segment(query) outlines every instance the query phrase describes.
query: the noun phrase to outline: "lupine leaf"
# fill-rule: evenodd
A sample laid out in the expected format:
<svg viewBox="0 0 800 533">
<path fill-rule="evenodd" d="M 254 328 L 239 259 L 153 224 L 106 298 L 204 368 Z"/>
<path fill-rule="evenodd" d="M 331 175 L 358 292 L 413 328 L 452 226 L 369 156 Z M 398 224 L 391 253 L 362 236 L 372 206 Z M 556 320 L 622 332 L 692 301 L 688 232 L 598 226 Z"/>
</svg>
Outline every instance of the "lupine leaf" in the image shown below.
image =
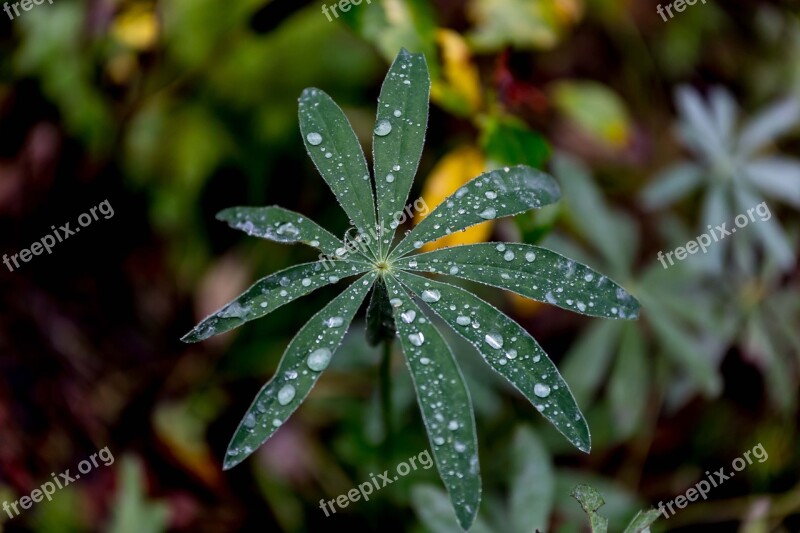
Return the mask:
<svg viewBox="0 0 800 533">
<path fill-rule="evenodd" d="M 550 522 L 549 518 L 553 508 L 555 480 L 551 458 L 538 435 L 524 425 L 515 432 L 512 450 L 512 467 L 509 514 L 516 533 L 528 533 L 534 531 L 546 531 Z"/>
<path fill-rule="evenodd" d="M 249 235 L 283 243 L 294 243 L 299 242 L 314 247 L 331 256 L 336 255 L 343 246 L 343 242 L 315 222 L 300 214 L 277 206 L 268 207 L 234 207 L 225 209 L 216 214 L 217 219 L 228 223 L 230 227 L 243 231 Z"/>
<path fill-rule="evenodd" d="M 452 506 L 445 492 L 431 485 L 415 485 L 411 491 L 411 503 L 421 523 L 425 526 L 426 530 L 432 533 L 460 533 L 464 530 L 459 525 Z M 497 533 L 492 529 L 478 516 L 470 529 L 470 533 Z"/>
<path fill-rule="evenodd" d="M 651 509 L 646 511 L 639 511 L 626 528 L 623 533 L 640 533 L 649 532 L 649 526 L 653 524 L 662 514 L 656 509 Z"/>
<path fill-rule="evenodd" d="M 608 525 L 608 520 L 604 517 L 596 513 L 605 503 L 601 495 L 593 487 L 583 484 L 575 486 L 571 494 L 575 498 L 589 517 L 592 533 L 606 533 Z"/>
<path fill-rule="evenodd" d="M 416 226 L 397 246 L 392 252 L 391 257 L 400 257 L 415 248 L 419 248 L 425 243 L 485 221 L 513 215 L 556 202 L 560 197 L 560 191 L 555 180 L 548 175 L 532 168 L 523 166 L 516 166 L 487 172 L 473 179 L 445 200 Z"/>
<path fill-rule="evenodd" d="M 314 87 L 304 90 L 299 100 L 299 108 L 298 112 L 300 127 L 307 151 L 320 173 L 355 226 L 363 232 L 371 232 L 375 226 L 375 208 L 369 172 L 362 148 L 347 118 L 337 104 L 324 92 Z"/>
<path fill-rule="evenodd" d="M 597 317 L 631 319 L 638 318 L 639 303 L 619 285 L 588 267 L 547 249 L 527 244 L 507 243 L 480 243 L 442 249 L 401 259 L 397 263 L 397 268 L 418 270 L 451 275 L 512 291 L 523 296 L 579 313 Z"/>
<path fill-rule="evenodd" d="M 391 277 L 385 277 L 386 284 L 392 307 L 399 340 L 414 383 L 420 408 L 438 471 L 448 491 L 461 527 L 466 530 L 471 526 L 476 516 L 480 499 L 481 486 L 477 448 L 477 440 L 472 403 L 461 372 L 449 347 L 435 326 L 431 323 L 398 282 Z"/>
<path fill-rule="evenodd" d="M 386 232 L 381 240 L 380 249 L 388 248 L 392 237 L 396 222 L 392 223 L 392 217 L 403 209 L 416 173 L 423 147 L 427 125 L 430 82 L 427 65 L 423 54 L 412 54 L 402 49 L 393 63 L 383 83 L 378 103 L 376 122 L 373 138 L 374 177 L 378 203 L 378 225 Z"/>
<path fill-rule="evenodd" d="M 266 441 L 297 408 L 307 396 L 340 344 L 375 278 L 375 274 L 369 274 L 355 282 L 311 318 L 299 331 L 287 347 L 272 379 L 262 387 L 240 423 L 228 447 L 223 468 L 230 469 L 242 461 Z"/>
<path fill-rule="evenodd" d="M 353 262 L 333 261 L 308 263 L 293 266 L 265 277 L 254 284 L 243 293 L 199 323 L 180 340 L 187 342 L 197 342 L 233 329 L 249 321 L 262 317 L 280 307 L 323 286 L 338 282 L 341 278 L 362 273 L 368 270 L 368 266 Z"/>
<path fill-rule="evenodd" d="M 407 272 L 398 272 L 398 279 L 416 293 L 452 328 L 474 346 L 489 365 L 519 390 L 574 446 L 588 453 L 591 443 L 589 428 L 566 383 L 553 363 L 531 335 L 513 320 L 489 304 L 464 289 L 447 284 L 430 280 Z"/>
</svg>

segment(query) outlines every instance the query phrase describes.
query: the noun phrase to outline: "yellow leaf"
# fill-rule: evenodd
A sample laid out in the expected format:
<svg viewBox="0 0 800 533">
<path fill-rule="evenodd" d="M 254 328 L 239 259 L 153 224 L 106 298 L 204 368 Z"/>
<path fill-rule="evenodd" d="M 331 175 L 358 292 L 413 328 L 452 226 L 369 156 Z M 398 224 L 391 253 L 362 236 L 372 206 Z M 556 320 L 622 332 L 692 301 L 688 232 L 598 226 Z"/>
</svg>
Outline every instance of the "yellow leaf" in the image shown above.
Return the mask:
<svg viewBox="0 0 800 533">
<path fill-rule="evenodd" d="M 433 80 L 431 90 L 431 98 L 444 107 L 465 116 L 471 115 L 481 108 L 481 93 L 478 68 L 473 63 L 468 45 L 461 35 L 454 31 L 441 28 L 437 31 L 436 40 L 441 50 L 442 66 L 442 78 Z"/>
<path fill-rule="evenodd" d="M 423 190 L 422 197 L 426 204 L 431 207 L 431 211 L 447 197 L 452 194 L 460 187 L 484 171 L 486 163 L 485 158 L 481 151 L 472 146 L 462 146 L 450 152 L 441 159 L 428 177 Z M 430 251 L 440 248 L 462 244 L 483 242 L 490 236 L 493 226 L 493 221 L 487 221 L 472 227 L 462 232 L 457 232 L 426 244 L 422 247 L 422 251 Z"/>
<path fill-rule="evenodd" d="M 153 47 L 158 36 L 159 30 L 159 23 L 153 6 L 137 4 L 117 15 L 113 23 L 111 33 L 115 38 L 129 47 L 138 50 L 146 50 Z"/>
</svg>

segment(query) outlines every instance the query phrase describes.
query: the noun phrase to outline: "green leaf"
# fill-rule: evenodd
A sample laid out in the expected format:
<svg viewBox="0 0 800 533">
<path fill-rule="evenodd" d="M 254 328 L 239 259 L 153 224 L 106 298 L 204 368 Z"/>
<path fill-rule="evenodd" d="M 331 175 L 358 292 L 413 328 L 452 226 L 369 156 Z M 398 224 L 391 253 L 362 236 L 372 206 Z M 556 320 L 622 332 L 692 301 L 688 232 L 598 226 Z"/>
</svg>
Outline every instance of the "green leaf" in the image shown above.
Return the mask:
<svg viewBox="0 0 800 533">
<path fill-rule="evenodd" d="M 672 204 L 689 194 L 701 185 L 702 177 L 702 171 L 698 166 L 692 163 L 684 163 L 669 168 L 658 174 L 644 190 L 641 195 L 642 202 L 649 209 L 659 209 Z"/>
<path fill-rule="evenodd" d="M 422 311 L 393 277 L 384 277 L 392 306 L 399 340 L 415 387 L 420 408 L 438 471 L 448 491 L 460 525 L 465 530 L 469 529 L 475 519 L 480 501 L 481 487 L 477 449 L 477 440 L 472 403 L 461 372 L 448 345 L 434 325 L 425 318 Z"/>
<path fill-rule="evenodd" d="M 393 250 L 391 257 L 400 257 L 412 250 L 441 237 L 491 219 L 509 216 L 554 203 L 560 199 L 560 191 L 556 182 L 551 176 L 532 168 L 523 166 L 515 166 L 484 173 L 467 183 L 446 199 L 421 221 Z"/>
<path fill-rule="evenodd" d="M 513 385 L 577 448 L 587 453 L 592 445 L 588 426 L 566 383 L 553 363 L 531 335 L 505 314 L 464 289 L 404 272 L 398 272 L 397 278 L 415 292 L 452 328 L 474 346 L 489 365 Z"/>
<path fill-rule="evenodd" d="M 547 249 L 527 244 L 505 243 L 481 243 L 446 248 L 401 259 L 397 263 L 397 268 L 417 270 L 451 275 L 508 290 L 537 301 L 549 303 L 568 310 L 587 315 L 607 318 L 634 319 L 638 317 L 639 303 L 616 283 L 588 267 Z"/>
<path fill-rule="evenodd" d="M 649 532 L 649 526 L 653 524 L 662 514 L 656 509 L 651 509 L 646 511 L 639 511 L 626 528 L 623 533 L 645 533 Z"/>
<path fill-rule="evenodd" d="M 648 392 L 650 388 L 650 382 L 648 371 L 646 342 L 640 330 L 634 326 L 628 324 L 623 333 L 620 348 L 620 352 L 610 378 L 609 389 L 609 398 L 619 438 L 625 439 L 632 435 L 642 422 L 648 402 Z"/>
<path fill-rule="evenodd" d="M 499 164 L 510 165 L 524 164 L 536 168 L 541 168 L 550 156 L 550 147 L 543 136 L 529 129 L 522 120 L 511 118 L 489 118 L 483 125 L 481 140 L 485 153 L 490 160 Z"/>
<path fill-rule="evenodd" d="M 464 531 L 458 523 L 453 508 L 444 492 L 436 487 L 429 485 L 415 485 L 411 491 L 411 504 L 420 520 L 427 530 L 433 533 L 460 533 Z M 494 533 L 478 516 L 470 529 L 470 533 Z"/>
<path fill-rule="evenodd" d="M 571 494 L 580 504 L 589 517 L 592 533 L 606 533 L 608 524 L 608 520 L 597 513 L 598 509 L 604 505 L 605 503 L 601 495 L 593 488 L 584 484 L 575 486 Z"/>
<path fill-rule="evenodd" d="M 516 533 L 528 533 L 532 531 L 547 531 L 554 502 L 554 489 L 555 481 L 551 457 L 538 436 L 528 427 L 519 427 L 515 434 L 512 449 L 512 472 L 510 486 L 510 495 L 509 514 Z"/>
<path fill-rule="evenodd" d="M 428 104 L 431 85 L 424 54 L 411 54 L 403 48 L 393 63 L 383 83 L 378 103 L 376 122 L 373 138 L 374 177 L 378 204 L 378 223 L 382 232 L 386 232 L 379 245 L 380 251 L 391 244 L 393 233 L 398 224 L 393 219 L 394 215 L 402 212 L 417 170 L 423 148 L 428 118 Z"/>
<path fill-rule="evenodd" d="M 379 280 L 374 284 L 372 294 L 367 312 L 367 325 L 366 336 L 368 343 L 372 346 L 376 346 L 387 339 L 390 343 L 396 336 L 396 329 L 394 323 L 393 314 L 389 302 L 389 298 L 383 280 Z"/>
<path fill-rule="evenodd" d="M 561 362 L 562 375 L 569 384 L 578 404 L 584 405 L 589 403 L 599 387 L 605 376 L 611 360 L 616 351 L 621 332 L 627 323 L 615 321 L 594 321 L 571 346 Z"/>
<path fill-rule="evenodd" d="M 233 436 L 226 452 L 223 468 L 227 470 L 240 463 L 272 436 L 305 399 L 339 346 L 375 278 L 375 274 L 368 274 L 355 282 L 311 318 L 299 331 L 289 344 L 284 353 L 272 379 L 263 386 L 248 409 Z"/>
<path fill-rule="evenodd" d="M 373 231 L 375 227 L 374 199 L 367 165 L 362 148 L 347 118 L 339 107 L 325 92 L 315 88 L 304 89 L 299 101 L 298 114 L 302 136 L 308 153 L 323 178 L 329 186 L 354 225 L 365 234 Z"/>
<path fill-rule="evenodd" d="M 298 213 L 276 206 L 268 207 L 234 207 L 225 209 L 216 214 L 217 219 L 228 223 L 230 227 L 243 231 L 249 235 L 277 242 L 289 244 L 299 242 L 314 247 L 331 256 L 342 255 L 343 242 L 313 221 Z"/>
<path fill-rule="evenodd" d="M 617 148 L 622 148 L 628 143 L 633 134 L 633 127 L 631 117 L 624 100 L 610 88 L 600 83 L 589 81 L 566 80 L 553 83 L 551 87 L 551 97 L 554 106 L 578 125 L 581 129 L 595 140 L 606 145 Z"/>
<path fill-rule="evenodd" d="M 120 461 L 118 479 L 118 486 L 112 512 L 111 521 L 108 527 L 109 533 L 159 533 L 168 531 L 170 519 L 170 507 L 167 501 L 152 501 L 147 498 L 147 484 L 142 462 L 137 458 L 126 456 Z"/>
<path fill-rule="evenodd" d="M 254 284 L 243 293 L 199 323 L 180 340 L 189 343 L 197 342 L 233 329 L 249 321 L 262 317 L 280 307 L 323 286 L 338 282 L 341 278 L 362 273 L 368 270 L 370 266 L 350 262 L 333 261 L 306 263 L 293 266 L 265 277 Z"/>
</svg>

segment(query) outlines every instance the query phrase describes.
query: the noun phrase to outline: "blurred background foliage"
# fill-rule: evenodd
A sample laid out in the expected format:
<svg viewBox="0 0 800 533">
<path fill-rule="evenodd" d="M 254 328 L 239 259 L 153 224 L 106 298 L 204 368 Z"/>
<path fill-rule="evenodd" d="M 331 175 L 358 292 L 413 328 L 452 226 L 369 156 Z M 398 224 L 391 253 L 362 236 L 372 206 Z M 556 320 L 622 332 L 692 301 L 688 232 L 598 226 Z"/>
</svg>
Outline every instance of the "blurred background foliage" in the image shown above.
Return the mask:
<svg viewBox="0 0 800 533">
<path fill-rule="evenodd" d="M 259 386 L 269 378 L 292 334 L 334 291 L 325 288 L 279 314 L 198 345 L 184 346 L 177 340 L 191 325 L 244 289 L 251 280 L 312 256 L 309 252 L 244 237 L 214 220 L 216 211 L 234 205 L 281 205 L 311 216 L 342 236 L 347 221 L 304 154 L 296 118 L 296 99 L 305 86 L 321 87 L 342 104 L 368 153 L 379 82 L 400 46 L 426 53 L 433 80 L 429 135 L 414 192 L 432 206 L 486 168 L 522 163 L 552 171 L 564 190 L 561 204 L 510 220 L 488 222 L 438 242 L 437 246 L 496 239 L 543 243 L 606 273 L 631 291 L 644 305 L 638 323 L 593 320 L 482 287 L 474 289 L 523 323 L 558 363 L 587 416 L 595 438 L 591 455 L 577 454 L 457 338 L 452 338 L 475 403 L 485 490 L 476 531 L 582 531 L 588 521 L 569 491 L 582 482 L 602 492 L 611 531 L 619 531 L 638 510 L 670 499 L 760 442 L 770 456 L 672 517 L 655 523 L 653 531 L 800 531 L 800 467 L 797 394 L 800 381 L 800 278 L 797 261 L 800 232 L 800 166 L 791 156 L 800 148 L 800 12 L 790 0 L 743 0 L 697 3 L 665 23 L 656 13 L 656 2 L 624 0 L 372 0 L 328 21 L 319 2 L 295 0 L 54 1 L 0 22 L 0 224 L 4 253 L 15 253 L 107 197 L 116 214 L 11 273 L 2 268 L 0 320 L 0 498 L 14 500 L 107 445 L 117 461 L 96 471 L 0 526 L 5 531 L 302 531 L 328 527 L 391 531 L 454 531 L 455 521 L 433 470 L 419 470 L 327 519 L 318 500 L 330 499 L 427 448 L 408 375 L 395 357 L 393 422 L 401 437 L 384 447 L 376 378 L 378 357 L 356 327 L 303 408 L 249 461 L 224 475 L 219 466 L 228 439 Z M 655 257 L 765 200 L 773 216 L 665 270 Z"/>
</svg>

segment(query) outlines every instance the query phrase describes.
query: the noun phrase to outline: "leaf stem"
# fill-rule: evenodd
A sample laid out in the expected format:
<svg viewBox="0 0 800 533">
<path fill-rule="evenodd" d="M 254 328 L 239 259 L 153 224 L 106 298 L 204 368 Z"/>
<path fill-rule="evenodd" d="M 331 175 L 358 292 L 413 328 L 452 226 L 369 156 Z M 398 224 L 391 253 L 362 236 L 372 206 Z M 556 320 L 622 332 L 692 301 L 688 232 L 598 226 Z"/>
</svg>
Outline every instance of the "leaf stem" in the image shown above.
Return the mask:
<svg viewBox="0 0 800 533">
<path fill-rule="evenodd" d="M 384 449 L 388 455 L 391 450 L 391 444 L 393 440 L 392 407 L 391 372 L 391 359 L 392 343 L 391 339 L 386 339 L 383 344 L 383 352 L 380 367 L 380 379 L 381 409 L 384 427 Z"/>
</svg>

